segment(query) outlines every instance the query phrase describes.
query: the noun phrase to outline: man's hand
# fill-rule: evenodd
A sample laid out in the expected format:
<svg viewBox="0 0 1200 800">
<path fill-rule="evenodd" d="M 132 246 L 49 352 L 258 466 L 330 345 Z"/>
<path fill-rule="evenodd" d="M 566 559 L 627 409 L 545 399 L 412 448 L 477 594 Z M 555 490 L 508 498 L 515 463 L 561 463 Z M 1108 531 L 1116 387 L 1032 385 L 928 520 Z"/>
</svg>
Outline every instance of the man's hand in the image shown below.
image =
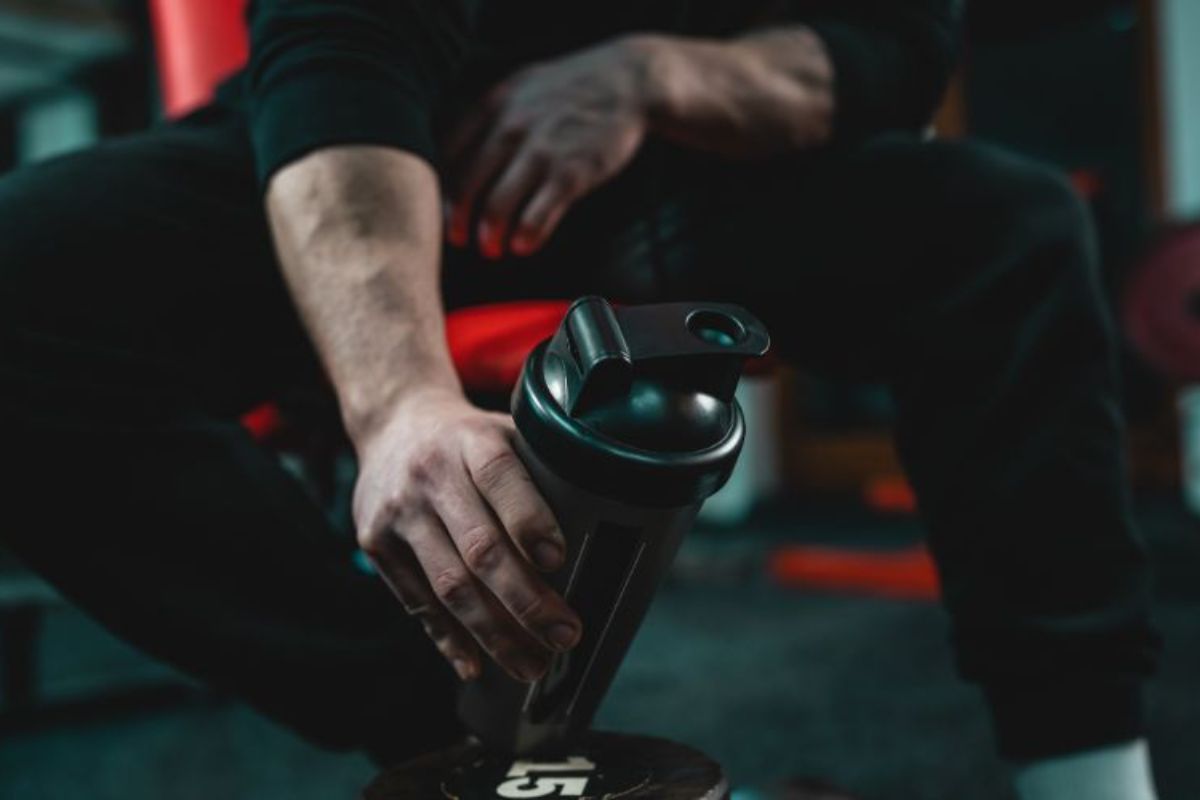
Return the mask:
<svg viewBox="0 0 1200 800">
<path fill-rule="evenodd" d="M 531 254 L 545 243 L 573 203 L 625 169 L 649 133 L 681 145 L 732 158 L 753 158 L 812 148 L 831 136 L 834 103 L 832 65 L 818 36 L 800 25 L 759 30 L 728 42 L 651 34 L 632 34 L 550 62 L 526 68 L 495 88 L 456 128 L 446 148 L 453 175 L 448 239 L 462 248 L 476 241 L 484 257 Z"/>
<path fill-rule="evenodd" d="M 452 168 L 452 207 L 447 236 L 455 246 L 466 247 L 475 239 L 484 257 L 501 258 L 509 250 L 516 255 L 527 255 L 542 247 L 572 203 L 613 177 L 626 166 L 641 145 L 647 129 L 647 52 L 632 40 L 621 39 L 555 61 L 526 68 L 495 88 L 477 111 L 461 121 L 448 143 L 447 152 Z"/>
<path fill-rule="evenodd" d="M 360 440 L 360 475 L 353 500 L 359 543 L 411 615 L 418 616 L 432 640 L 465 681 L 479 675 L 479 645 L 516 679 L 532 682 L 545 673 L 551 652 L 567 650 L 577 642 L 582 625 L 563 599 L 543 583 L 533 567 L 550 572 L 562 564 L 566 544 L 551 512 L 512 448 L 513 424 L 508 415 L 484 412 L 470 405 L 459 392 L 436 390 L 410 393 L 383 427 Z"/>
</svg>

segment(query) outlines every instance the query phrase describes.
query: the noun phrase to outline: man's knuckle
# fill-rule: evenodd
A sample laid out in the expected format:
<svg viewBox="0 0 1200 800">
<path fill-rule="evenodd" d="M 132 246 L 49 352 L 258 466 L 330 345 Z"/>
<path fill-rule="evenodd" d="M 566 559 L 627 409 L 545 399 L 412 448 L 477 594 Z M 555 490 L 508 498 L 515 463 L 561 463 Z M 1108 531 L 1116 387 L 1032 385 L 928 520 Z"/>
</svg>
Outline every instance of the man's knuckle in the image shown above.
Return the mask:
<svg viewBox="0 0 1200 800">
<path fill-rule="evenodd" d="M 492 434 L 494 427 L 489 414 L 475 414 L 460 422 L 460 428 L 471 440 L 484 441 Z"/>
<path fill-rule="evenodd" d="M 431 587 L 438 598 L 446 607 L 452 610 L 461 610 L 468 605 L 471 592 L 471 580 L 469 575 L 462 570 L 454 568 L 448 568 L 437 573 L 431 580 Z"/>
<path fill-rule="evenodd" d="M 541 617 L 545 609 L 547 601 L 545 595 L 541 593 L 534 593 L 513 603 L 512 610 L 513 616 L 523 624 L 527 624 Z"/>
<path fill-rule="evenodd" d="M 407 506 L 407 496 L 402 491 L 398 490 L 384 497 L 380 505 L 379 512 L 379 519 L 380 527 L 385 527 L 387 523 L 396 520 L 403 515 Z"/>
<path fill-rule="evenodd" d="M 429 445 L 421 447 L 414 451 L 409 466 L 410 476 L 419 482 L 427 482 L 436 480 L 442 471 L 445 463 L 444 455 L 439 448 Z"/>
<path fill-rule="evenodd" d="M 502 448 L 493 450 L 483 455 L 475 471 L 477 480 L 487 488 L 494 488 L 503 484 L 509 479 L 518 463 L 517 456 L 510 448 Z"/>
<path fill-rule="evenodd" d="M 359 548 L 369 556 L 373 558 L 381 557 L 384 553 L 388 535 L 384 530 L 368 528 L 366 529 L 360 529 L 357 536 L 357 541 Z"/>
<path fill-rule="evenodd" d="M 499 536 L 491 526 L 480 525 L 470 530 L 464 534 L 462 551 L 464 562 L 471 571 L 477 574 L 492 572 L 496 567 L 502 554 Z"/>
</svg>

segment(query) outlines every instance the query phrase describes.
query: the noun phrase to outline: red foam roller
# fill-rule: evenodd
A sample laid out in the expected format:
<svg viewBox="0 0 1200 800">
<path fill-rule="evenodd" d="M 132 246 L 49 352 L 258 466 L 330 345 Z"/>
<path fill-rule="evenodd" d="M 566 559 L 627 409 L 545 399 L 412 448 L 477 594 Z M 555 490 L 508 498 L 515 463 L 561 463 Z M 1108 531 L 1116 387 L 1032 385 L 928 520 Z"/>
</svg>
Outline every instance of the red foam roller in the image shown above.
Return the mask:
<svg viewBox="0 0 1200 800">
<path fill-rule="evenodd" d="M 163 104 L 168 117 L 177 118 L 201 106 L 210 100 L 217 84 L 243 66 L 248 56 L 248 36 L 244 19 L 245 0 L 150 0 L 149 7 L 154 36 Z"/>
<path fill-rule="evenodd" d="M 447 314 L 446 327 L 451 355 L 464 386 L 473 391 L 486 392 L 507 392 L 515 385 L 527 355 L 538 343 L 554 334 L 570 306 L 569 301 L 539 300 L 499 303 L 459 309 Z"/>
<path fill-rule="evenodd" d="M 900 516 L 907 516 L 915 514 L 919 508 L 916 496 L 908 481 L 903 476 L 886 476 L 869 480 L 864 488 L 863 495 L 866 505 L 875 512 Z"/>
<path fill-rule="evenodd" d="M 866 551 L 814 546 L 791 546 L 778 549 L 771 554 L 768 561 L 768 574 L 779 585 L 796 588 L 824 589 L 839 592 L 900 599 L 931 601 L 940 598 L 940 581 L 933 561 L 923 544 L 896 551 Z"/>
</svg>

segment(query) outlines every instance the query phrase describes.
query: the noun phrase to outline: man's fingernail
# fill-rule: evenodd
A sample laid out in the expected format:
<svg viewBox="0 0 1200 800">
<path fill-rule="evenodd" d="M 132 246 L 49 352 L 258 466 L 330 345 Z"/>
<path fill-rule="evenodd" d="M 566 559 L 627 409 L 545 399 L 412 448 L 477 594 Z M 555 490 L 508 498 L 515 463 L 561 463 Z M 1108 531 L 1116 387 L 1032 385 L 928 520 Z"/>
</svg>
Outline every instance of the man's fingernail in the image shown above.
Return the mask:
<svg viewBox="0 0 1200 800">
<path fill-rule="evenodd" d="M 452 663 L 453 667 L 459 676 L 461 680 L 466 681 L 474 680 L 476 676 L 476 671 L 473 662 L 466 659 L 457 658 L 459 659 L 453 659 Z"/>
<path fill-rule="evenodd" d="M 521 679 L 529 683 L 535 682 L 541 678 L 545 671 L 544 665 L 534 662 L 527 662 L 517 665 L 516 670 Z"/>
<path fill-rule="evenodd" d="M 498 257 L 496 245 L 494 238 L 492 226 L 488 222 L 483 222 L 479 224 L 478 237 L 480 251 L 485 257 L 492 258 Z"/>
<path fill-rule="evenodd" d="M 522 256 L 530 254 L 533 250 L 534 242 L 532 236 L 523 233 L 519 233 L 511 240 L 511 248 L 514 253 Z"/>
<path fill-rule="evenodd" d="M 550 626 L 547 633 L 547 637 L 552 644 L 559 650 L 567 650 L 576 642 L 576 629 L 571 625 L 564 623 L 557 623 Z"/>
<path fill-rule="evenodd" d="M 557 569 L 561 564 L 563 556 L 563 551 L 557 544 L 549 540 L 541 540 L 534 545 L 533 552 L 535 564 L 541 569 L 545 571 L 549 571 Z"/>
</svg>

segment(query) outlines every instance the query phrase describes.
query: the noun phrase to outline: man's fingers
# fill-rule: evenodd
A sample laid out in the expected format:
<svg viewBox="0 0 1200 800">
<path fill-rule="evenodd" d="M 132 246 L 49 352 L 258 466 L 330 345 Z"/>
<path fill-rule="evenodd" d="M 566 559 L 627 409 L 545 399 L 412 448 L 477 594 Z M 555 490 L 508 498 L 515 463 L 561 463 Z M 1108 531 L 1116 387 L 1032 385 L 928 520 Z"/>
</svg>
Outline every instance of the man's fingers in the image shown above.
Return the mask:
<svg viewBox="0 0 1200 800">
<path fill-rule="evenodd" d="M 393 533 L 388 532 L 370 557 L 378 572 L 409 614 L 418 619 L 439 651 L 451 664 L 462 680 L 472 680 L 478 677 L 481 668 L 478 649 L 473 639 L 443 607 L 434 594 L 409 546 Z"/>
<path fill-rule="evenodd" d="M 467 457 L 472 479 L 510 537 L 521 549 L 529 561 L 544 571 L 553 571 L 561 566 L 565 556 L 565 540 L 552 511 L 541 495 L 529 474 L 511 446 L 506 443 L 503 447 L 473 453 Z"/>
<path fill-rule="evenodd" d="M 455 216 L 456 200 L 460 196 L 464 173 L 470 166 L 473 160 L 472 155 L 478 148 L 491 125 L 495 110 L 486 104 L 480 104 L 462 118 L 444 142 L 442 156 L 446 165 L 443 187 L 443 201 L 445 232 L 448 242 L 459 247 L 465 247 L 469 238 L 469 219 L 465 225 Z"/>
<path fill-rule="evenodd" d="M 448 486 L 434 501 L 438 512 L 456 545 L 464 563 L 474 576 L 486 586 L 517 623 L 551 650 L 565 651 L 577 642 L 581 626 L 578 618 L 561 597 L 540 579 L 516 549 L 509 534 L 500 524 L 467 476 L 463 474 L 463 486 Z"/>
<path fill-rule="evenodd" d="M 454 246 L 465 247 L 470 243 L 473 217 L 480 199 L 510 161 L 519 146 L 519 137 L 493 130 L 481 146 L 476 155 L 468 162 L 455 198 L 448 228 L 448 237 Z"/>
<path fill-rule="evenodd" d="M 501 258 L 507 246 L 510 231 L 524 203 L 543 181 L 548 171 L 548 165 L 530 153 L 522 151 L 511 161 L 480 204 L 479 240 L 480 250 L 487 258 Z"/>
<path fill-rule="evenodd" d="M 430 515 L 417 524 L 408 524 L 403 536 L 411 547 L 438 601 L 474 638 L 493 659 L 517 679 L 531 682 L 541 677 L 548 664 L 548 656 L 537 642 L 524 633 L 495 598 L 480 584 L 465 563 L 441 522 Z"/>
<path fill-rule="evenodd" d="M 558 176 L 543 183 L 526 205 L 518 220 L 513 226 L 511 238 L 511 249 L 514 254 L 520 256 L 529 255 L 541 248 L 553 233 L 579 192 L 578 184 L 574 179 L 563 176 Z"/>
</svg>

